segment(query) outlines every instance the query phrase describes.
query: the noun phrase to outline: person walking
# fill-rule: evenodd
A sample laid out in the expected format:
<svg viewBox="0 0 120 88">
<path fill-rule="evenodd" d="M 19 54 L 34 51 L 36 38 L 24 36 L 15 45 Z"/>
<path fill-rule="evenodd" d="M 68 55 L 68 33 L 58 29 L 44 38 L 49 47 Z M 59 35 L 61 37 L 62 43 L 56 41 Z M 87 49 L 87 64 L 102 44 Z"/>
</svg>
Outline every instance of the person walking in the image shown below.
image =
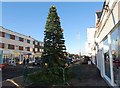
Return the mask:
<svg viewBox="0 0 120 88">
<path fill-rule="evenodd" d="M 23 64 L 24 66 L 26 63 L 26 61 L 24 57 Z"/>
<path fill-rule="evenodd" d="M 27 64 L 29 64 L 29 58 L 27 58 Z"/>
</svg>

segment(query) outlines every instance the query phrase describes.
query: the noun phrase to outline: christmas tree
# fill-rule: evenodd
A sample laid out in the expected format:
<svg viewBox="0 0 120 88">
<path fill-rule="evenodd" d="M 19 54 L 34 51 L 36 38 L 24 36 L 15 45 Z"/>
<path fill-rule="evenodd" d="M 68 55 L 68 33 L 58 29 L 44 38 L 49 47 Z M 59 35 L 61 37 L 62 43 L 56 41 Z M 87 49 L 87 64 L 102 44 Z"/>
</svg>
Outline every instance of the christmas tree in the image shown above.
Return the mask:
<svg viewBox="0 0 120 88">
<path fill-rule="evenodd" d="M 65 65 L 66 61 L 66 48 L 64 42 L 65 44 L 65 41 L 63 35 L 63 29 L 61 27 L 60 22 L 60 18 L 57 13 L 57 10 L 55 6 L 51 6 L 49 10 L 49 13 L 47 18 L 46 25 L 44 33 L 45 33 L 44 36 L 45 34 L 44 39 L 44 52 L 42 56 L 43 60 L 43 63 L 47 65 L 47 67 L 61 67 Z"/>
</svg>

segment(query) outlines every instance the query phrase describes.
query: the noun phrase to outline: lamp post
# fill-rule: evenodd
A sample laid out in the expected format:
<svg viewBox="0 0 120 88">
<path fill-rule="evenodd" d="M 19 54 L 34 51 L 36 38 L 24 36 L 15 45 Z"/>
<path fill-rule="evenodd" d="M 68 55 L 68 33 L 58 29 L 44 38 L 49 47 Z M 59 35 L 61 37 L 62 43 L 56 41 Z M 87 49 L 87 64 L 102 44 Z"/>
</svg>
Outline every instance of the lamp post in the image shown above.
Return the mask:
<svg viewBox="0 0 120 88">
<path fill-rule="evenodd" d="M 27 86 L 28 84 L 28 67 L 26 63 L 25 65 L 23 75 L 24 79 L 23 77 L 24 81 L 23 79 L 24 83 L 24 86 Z M 27 48 L 29 47 L 25 47 L 26 52 L 27 50 Z"/>
</svg>

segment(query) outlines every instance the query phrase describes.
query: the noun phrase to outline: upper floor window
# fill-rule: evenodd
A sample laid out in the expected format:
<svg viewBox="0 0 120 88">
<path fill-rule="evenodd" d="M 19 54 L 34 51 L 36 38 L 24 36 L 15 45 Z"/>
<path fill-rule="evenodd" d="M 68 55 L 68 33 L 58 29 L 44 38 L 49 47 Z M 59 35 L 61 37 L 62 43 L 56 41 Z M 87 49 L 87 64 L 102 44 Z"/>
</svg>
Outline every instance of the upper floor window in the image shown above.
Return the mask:
<svg viewBox="0 0 120 88">
<path fill-rule="evenodd" d="M 30 40 L 27 39 L 27 43 L 30 43 Z"/>
<path fill-rule="evenodd" d="M 4 43 L 0 43 L 0 48 L 4 48 Z"/>
<path fill-rule="evenodd" d="M 15 48 L 14 45 L 8 44 L 8 49 L 14 49 Z"/>
<path fill-rule="evenodd" d="M 39 42 L 35 41 L 35 45 L 39 44 L 37 43 Z"/>
<path fill-rule="evenodd" d="M 30 47 L 27 47 L 27 51 L 30 51 Z"/>
<path fill-rule="evenodd" d="M 23 42 L 24 39 L 20 37 L 19 36 L 19 41 Z"/>
<path fill-rule="evenodd" d="M 23 46 L 19 46 L 19 50 L 23 50 Z"/>
<path fill-rule="evenodd" d="M 34 41 L 30 40 L 30 44 L 33 44 L 33 42 Z"/>
<path fill-rule="evenodd" d="M 38 48 L 35 48 L 36 53 L 38 50 Z"/>
<path fill-rule="evenodd" d="M 27 39 L 24 39 L 24 42 L 27 43 Z"/>
<path fill-rule="evenodd" d="M 10 39 L 10 34 L 5 33 L 5 38 Z"/>
<path fill-rule="evenodd" d="M 4 48 L 7 49 L 8 49 L 8 44 L 4 44 Z"/>
<path fill-rule="evenodd" d="M 4 32 L 0 32 L 0 37 L 5 37 L 5 33 Z"/>
<path fill-rule="evenodd" d="M 41 46 L 41 43 L 39 41 L 39 46 Z"/>
<path fill-rule="evenodd" d="M 10 35 L 10 39 L 16 40 L 15 39 L 15 35 Z"/>
<path fill-rule="evenodd" d="M 19 48 L 19 46 L 17 45 L 15 45 L 15 49 L 18 50 Z"/>
</svg>

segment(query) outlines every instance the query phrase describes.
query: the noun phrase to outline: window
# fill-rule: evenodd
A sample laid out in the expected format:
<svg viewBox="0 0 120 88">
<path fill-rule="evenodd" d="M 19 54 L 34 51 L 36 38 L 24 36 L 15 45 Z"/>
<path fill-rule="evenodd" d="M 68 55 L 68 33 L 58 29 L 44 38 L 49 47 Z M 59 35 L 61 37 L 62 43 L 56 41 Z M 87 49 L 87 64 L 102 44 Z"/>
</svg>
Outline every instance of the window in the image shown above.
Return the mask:
<svg viewBox="0 0 120 88">
<path fill-rule="evenodd" d="M 4 43 L 0 43 L 0 48 L 4 48 Z"/>
<path fill-rule="evenodd" d="M 19 50 L 23 50 L 23 46 L 19 46 Z"/>
<path fill-rule="evenodd" d="M 18 50 L 19 48 L 19 46 L 17 45 L 15 45 L 15 49 Z"/>
<path fill-rule="evenodd" d="M 38 43 L 39 42 L 35 41 L 35 45 L 38 45 Z"/>
<path fill-rule="evenodd" d="M 0 37 L 5 37 L 5 33 L 4 32 L 0 32 Z"/>
<path fill-rule="evenodd" d="M 38 48 L 35 48 L 36 53 L 38 50 Z"/>
<path fill-rule="evenodd" d="M 27 39 L 27 43 L 30 43 L 30 40 Z"/>
<path fill-rule="evenodd" d="M 33 42 L 34 41 L 30 40 L 30 44 L 33 44 Z"/>
<path fill-rule="evenodd" d="M 24 39 L 20 37 L 19 36 L 19 41 L 23 42 Z"/>
<path fill-rule="evenodd" d="M 39 42 L 39 45 L 42 46 L 42 44 L 43 43 Z"/>
<path fill-rule="evenodd" d="M 27 51 L 30 51 L 30 47 L 27 47 Z"/>
<path fill-rule="evenodd" d="M 4 44 L 4 48 L 7 49 L 8 49 L 8 44 Z"/>
<path fill-rule="evenodd" d="M 118 85 L 120 85 L 119 79 L 120 75 L 120 43 L 119 45 L 120 38 L 118 33 L 120 33 L 120 30 L 119 32 L 117 28 L 113 33 L 112 31 L 111 38 L 111 51 L 113 63 L 113 70 L 114 82 Z M 120 27 L 120 26 L 119 25 L 119 27 Z"/>
<path fill-rule="evenodd" d="M 10 39 L 10 34 L 5 33 L 5 38 Z"/>
<path fill-rule="evenodd" d="M 15 36 L 14 35 L 10 35 L 10 39 L 11 39 L 15 40 Z"/>
<path fill-rule="evenodd" d="M 8 49 L 14 49 L 14 45 L 8 44 Z"/>
<path fill-rule="evenodd" d="M 19 41 L 19 37 L 17 36 L 15 36 L 15 40 L 18 41 Z"/>
<path fill-rule="evenodd" d="M 30 47 L 30 51 L 33 51 L 32 47 L 31 49 Z"/>
<path fill-rule="evenodd" d="M 24 39 L 24 42 L 27 43 L 27 39 Z"/>
<path fill-rule="evenodd" d="M 42 44 L 41 42 L 41 46 L 44 46 L 43 42 Z"/>
<path fill-rule="evenodd" d="M 104 45 L 103 49 L 104 47 L 104 56 L 105 68 L 105 75 L 109 77 L 111 79 L 110 64 L 110 60 L 109 51 L 108 39 L 106 38 L 103 43 Z"/>
</svg>

